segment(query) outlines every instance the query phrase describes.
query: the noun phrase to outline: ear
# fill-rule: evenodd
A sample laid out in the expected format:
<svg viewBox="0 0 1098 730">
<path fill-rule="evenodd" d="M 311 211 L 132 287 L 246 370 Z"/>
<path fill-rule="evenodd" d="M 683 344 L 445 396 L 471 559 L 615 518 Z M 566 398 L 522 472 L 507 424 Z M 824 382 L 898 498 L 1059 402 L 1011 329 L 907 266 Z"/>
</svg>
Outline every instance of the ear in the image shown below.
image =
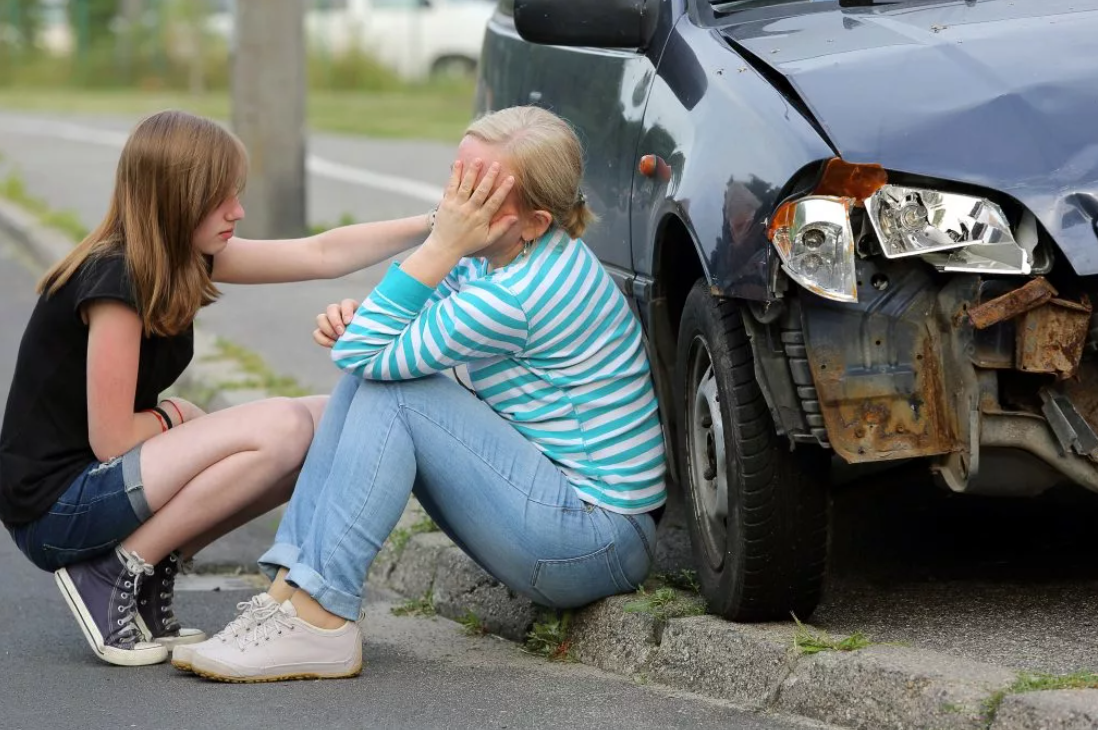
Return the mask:
<svg viewBox="0 0 1098 730">
<path fill-rule="evenodd" d="M 545 234 L 547 230 L 551 227 L 553 220 L 552 214 L 547 211 L 541 210 L 537 210 L 530 215 L 524 225 L 522 231 L 522 238 L 525 240 L 536 240 Z"/>
</svg>

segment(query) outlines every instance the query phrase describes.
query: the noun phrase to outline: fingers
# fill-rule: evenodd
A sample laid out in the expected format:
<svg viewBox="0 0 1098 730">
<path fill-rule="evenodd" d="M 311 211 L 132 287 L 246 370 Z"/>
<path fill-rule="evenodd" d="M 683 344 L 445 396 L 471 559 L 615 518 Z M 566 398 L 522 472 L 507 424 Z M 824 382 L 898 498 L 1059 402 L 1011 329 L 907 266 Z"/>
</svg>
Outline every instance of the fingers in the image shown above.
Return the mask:
<svg viewBox="0 0 1098 730">
<path fill-rule="evenodd" d="M 313 340 L 319 345 L 326 348 L 331 348 L 335 345 L 335 340 L 327 336 L 318 328 L 313 331 Z"/>
<path fill-rule="evenodd" d="M 482 161 L 477 158 L 473 163 L 465 172 L 458 190 L 458 197 L 461 202 L 468 199 L 473 189 L 478 174 L 482 166 Z"/>
<path fill-rule="evenodd" d="M 500 171 L 500 167 L 498 163 L 493 163 L 489 168 L 487 172 L 476 187 L 469 200 L 480 206 L 488 197 L 491 192 Z"/>
<path fill-rule="evenodd" d="M 317 328 L 329 338 L 336 339 L 343 333 L 344 327 L 342 320 L 342 313 L 338 304 L 333 304 L 328 306 L 325 312 L 320 314 L 316 318 Z"/>
<path fill-rule="evenodd" d="M 456 160 L 453 164 L 451 170 L 451 175 L 446 189 L 444 195 L 447 197 L 452 196 L 458 189 L 462 179 L 462 168 L 463 166 L 461 160 Z"/>
<path fill-rule="evenodd" d="M 495 191 L 486 201 L 481 209 L 490 217 L 494 215 L 504 203 L 514 185 L 514 176 L 508 176 L 499 185 Z"/>
<path fill-rule="evenodd" d="M 350 324 L 359 305 L 355 300 L 349 299 L 344 299 L 340 305 L 342 312 L 342 320 L 344 325 L 348 325 Z"/>
</svg>

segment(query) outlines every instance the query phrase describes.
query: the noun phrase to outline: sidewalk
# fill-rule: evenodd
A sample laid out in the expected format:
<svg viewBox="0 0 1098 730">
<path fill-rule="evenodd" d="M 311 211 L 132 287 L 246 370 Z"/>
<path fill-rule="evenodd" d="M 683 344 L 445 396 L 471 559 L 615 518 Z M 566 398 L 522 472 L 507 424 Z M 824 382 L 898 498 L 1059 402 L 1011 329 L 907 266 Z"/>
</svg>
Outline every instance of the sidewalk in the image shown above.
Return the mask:
<svg viewBox="0 0 1098 730">
<path fill-rule="evenodd" d="M 742 625 L 696 614 L 697 596 L 653 582 L 646 595 L 617 596 L 574 613 L 565 631 L 558 616 L 547 616 L 494 581 L 438 532 L 424 532 L 423 516 L 413 502 L 370 574 L 372 581 L 414 599 L 409 607 L 428 610 L 519 642 L 533 631 L 546 653 L 578 660 L 644 683 L 650 682 L 729 701 L 756 711 L 790 713 L 849 728 L 992 728 L 997 730 L 1098 728 L 1098 690 L 1047 691 L 1041 687 L 1068 685 L 1067 680 L 1035 679 L 1014 669 L 977 660 L 991 655 L 987 647 L 1012 638 L 992 633 L 985 642 L 963 647 L 970 627 L 962 624 L 982 617 L 946 609 L 926 618 L 945 638 L 918 632 L 913 645 L 880 644 L 843 652 L 814 628 L 799 634 L 791 624 Z M 217 355 L 211 334 L 199 333 L 194 363 L 178 386 L 185 392 L 205 393 L 214 408 L 264 396 L 264 392 L 224 388 L 225 384 L 248 382 L 250 375 L 224 360 L 208 359 Z M 1062 586 L 1079 593 L 1062 607 L 1049 600 L 1043 610 L 1061 611 L 1070 618 L 1056 629 L 1082 650 L 1063 671 L 1098 668 L 1093 626 L 1081 626 L 1098 603 L 1093 582 L 1069 573 Z M 269 543 L 275 522 L 269 515 L 217 544 L 201 555 L 205 570 L 252 570 L 252 560 Z M 0 228 L 17 239 L 45 266 L 71 244 L 0 200 Z M 686 564 L 682 524 L 672 508 L 661 526 L 658 572 L 674 575 Z M 902 634 L 923 613 L 897 595 L 890 618 L 869 639 L 895 641 L 887 632 Z M 837 516 L 836 532 L 840 555 L 858 547 L 838 538 L 883 529 L 846 509 Z M 832 593 L 870 602 L 889 592 L 887 587 L 844 585 Z M 827 626 L 858 618 L 833 601 L 822 606 L 817 616 Z M 995 658 L 1012 667 L 1027 666 L 1025 652 Z M 1045 650 L 1032 667 L 1057 660 Z M 1086 502 L 1077 514 L 1089 515 L 1093 505 Z M 1043 628 L 1040 602 L 1036 605 L 1038 628 Z M 806 653 L 805 643 L 814 644 L 820 653 Z M 1092 565 L 1091 555 L 1079 553 L 1085 565 Z M 975 600 L 975 592 L 950 606 Z M 905 511 L 904 518 L 917 521 L 919 514 Z M 939 652 L 925 647 L 940 642 Z"/>
</svg>

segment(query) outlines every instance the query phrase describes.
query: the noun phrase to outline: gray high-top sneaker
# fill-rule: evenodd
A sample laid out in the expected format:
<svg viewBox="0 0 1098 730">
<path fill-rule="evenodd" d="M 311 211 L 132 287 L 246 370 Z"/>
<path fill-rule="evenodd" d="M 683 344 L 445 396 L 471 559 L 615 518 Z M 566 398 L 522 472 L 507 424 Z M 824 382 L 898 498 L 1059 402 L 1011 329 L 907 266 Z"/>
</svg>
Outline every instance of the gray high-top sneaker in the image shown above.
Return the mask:
<svg viewBox="0 0 1098 730">
<path fill-rule="evenodd" d="M 161 644 L 170 650 L 176 645 L 203 642 L 207 637 L 201 630 L 189 628 L 181 628 L 173 609 L 174 589 L 175 579 L 183 567 L 178 552 L 172 552 L 169 556 L 156 565 L 152 575 L 141 581 L 137 596 L 137 623 L 145 640 Z"/>
<path fill-rule="evenodd" d="M 168 650 L 160 645 L 141 641 L 140 631 L 135 621 L 136 612 L 136 593 L 143 578 L 153 573 L 153 567 L 137 556 L 118 547 L 101 557 L 62 568 L 55 572 L 55 580 L 95 654 L 109 663 L 126 666 L 137 666 L 159 663 L 167 659 Z"/>
</svg>

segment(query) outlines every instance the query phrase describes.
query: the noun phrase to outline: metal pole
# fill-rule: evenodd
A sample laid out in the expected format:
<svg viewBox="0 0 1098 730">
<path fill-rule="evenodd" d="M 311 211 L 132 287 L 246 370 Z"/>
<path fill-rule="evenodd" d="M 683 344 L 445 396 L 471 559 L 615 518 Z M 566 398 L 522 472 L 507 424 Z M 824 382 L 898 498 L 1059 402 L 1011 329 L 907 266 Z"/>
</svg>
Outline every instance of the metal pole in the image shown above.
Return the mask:
<svg viewBox="0 0 1098 730">
<path fill-rule="evenodd" d="M 248 214 L 240 227 L 244 237 L 269 238 L 300 235 L 306 232 L 305 209 L 305 96 L 304 0 L 236 0 L 235 42 L 232 64 L 232 116 L 234 129 L 249 150 L 251 164 L 244 202 Z"/>
</svg>

